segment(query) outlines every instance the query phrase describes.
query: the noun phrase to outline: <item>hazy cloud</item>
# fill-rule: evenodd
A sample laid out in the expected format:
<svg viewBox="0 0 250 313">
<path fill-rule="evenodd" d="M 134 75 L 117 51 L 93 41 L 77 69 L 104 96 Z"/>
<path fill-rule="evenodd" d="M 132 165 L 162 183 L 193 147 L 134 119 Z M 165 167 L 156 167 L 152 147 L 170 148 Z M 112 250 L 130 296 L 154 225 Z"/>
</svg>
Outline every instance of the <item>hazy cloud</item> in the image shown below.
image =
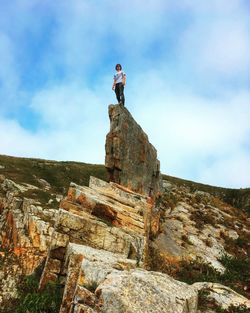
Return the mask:
<svg viewBox="0 0 250 313">
<path fill-rule="evenodd" d="M 250 172 L 250 123 L 250 93 L 249 89 L 250 51 L 249 6 L 242 0 L 201 1 L 195 0 L 183 0 L 176 2 L 168 0 L 132 1 L 110 0 L 103 2 L 78 0 L 71 2 L 64 0 L 55 2 L 36 0 L 17 1 L 1 4 L 0 21 L 0 54 L 1 58 L 0 77 L 0 133 L 5 135 L 1 145 L 0 153 L 63 160 L 75 160 L 94 163 L 103 163 L 105 137 L 109 127 L 107 105 L 116 101 L 111 88 L 114 65 L 118 62 L 122 63 L 127 74 L 126 103 L 130 111 L 149 136 L 150 141 L 156 146 L 164 173 L 198 181 L 227 186 L 245 187 L 250 185 L 250 178 L 245 174 Z M 28 118 L 35 114 L 38 127 L 32 128 Z"/>
<path fill-rule="evenodd" d="M 228 77 L 242 74 L 249 71 L 250 63 L 249 54 L 250 56 L 250 42 L 248 24 L 241 20 L 228 20 L 227 18 L 221 19 L 217 18 L 212 20 L 208 23 L 198 20 L 187 30 L 182 39 L 181 50 L 186 52 L 186 57 L 190 60 L 194 70 L 206 74 L 215 76 L 219 74 Z"/>
</svg>

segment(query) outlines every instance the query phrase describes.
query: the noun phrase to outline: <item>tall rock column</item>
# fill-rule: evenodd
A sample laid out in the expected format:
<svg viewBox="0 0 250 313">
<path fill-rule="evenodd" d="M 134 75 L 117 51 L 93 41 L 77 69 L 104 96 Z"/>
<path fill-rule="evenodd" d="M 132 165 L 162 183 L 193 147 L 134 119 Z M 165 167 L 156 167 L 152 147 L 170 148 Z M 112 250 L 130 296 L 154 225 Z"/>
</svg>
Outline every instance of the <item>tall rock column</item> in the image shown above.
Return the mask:
<svg viewBox="0 0 250 313">
<path fill-rule="evenodd" d="M 154 196 L 160 192 L 161 188 L 160 162 L 157 158 L 157 151 L 149 141 L 147 136 L 142 129 L 136 122 L 128 110 L 123 105 L 109 105 L 110 131 L 106 137 L 106 143 L 105 147 L 106 151 L 105 165 L 109 174 L 109 180 L 124 186 L 136 192 L 147 195 Z"/>
</svg>

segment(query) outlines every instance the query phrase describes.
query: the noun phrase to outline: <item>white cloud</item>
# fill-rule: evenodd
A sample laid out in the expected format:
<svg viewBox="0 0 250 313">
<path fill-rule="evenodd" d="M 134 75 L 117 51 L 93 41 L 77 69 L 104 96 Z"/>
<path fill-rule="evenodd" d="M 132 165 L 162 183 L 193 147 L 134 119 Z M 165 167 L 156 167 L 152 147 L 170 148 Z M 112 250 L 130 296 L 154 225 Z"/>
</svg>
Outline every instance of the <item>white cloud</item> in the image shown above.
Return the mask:
<svg viewBox="0 0 250 313">
<path fill-rule="evenodd" d="M 234 179 L 229 179 L 229 175 L 223 180 L 217 175 L 213 176 L 213 168 L 222 164 L 224 159 L 226 165 L 223 165 L 222 170 L 228 166 L 228 172 L 231 172 L 229 157 L 234 163 L 234 168 L 237 161 L 241 164 L 242 158 L 249 159 L 249 150 L 250 126 L 249 122 L 250 118 L 250 109 L 249 105 L 250 97 L 250 93 L 240 92 L 235 95 L 231 94 L 227 95 L 220 99 L 206 99 L 182 90 L 175 91 L 164 87 L 164 83 L 159 80 L 159 72 L 155 79 L 153 75 L 143 86 L 144 93 L 137 93 L 136 108 L 134 111 L 134 116 L 149 136 L 150 141 L 154 144 L 157 149 L 161 163 L 162 171 L 176 176 L 206 182 L 207 181 L 212 184 L 226 184 L 227 177 L 231 186 L 240 187 L 241 173 L 233 170 L 231 174 L 231 178 L 235 175 Z M 250 178 L 243 178 L 244 184 L 250 185 Z M 202 180 L 209 176 L 208 173 L 211 168 L 211 179 Z M 246 166 L 245 171 L 249 172 L 250 168 Z M 245 166 L 249 163 L 244 162 Z"/>
<path fill-rule="evenodd" d="M 81 160 L 87 162 L 100 163 L 104 162 L 104 153 L 105 136 L 108 131 L 109 123 L 107 113 L 108 100 L 107 91 L 107 87 L 96 90 L 91 90 L 83 86 L 76 83 L 69 83 L 64 85 L 54 86 L 39 92 L 33 97 L 31 104 L 32 109 L 36 111 L 41 116 L 48 138 L 48 144 L 55 143 L 50 149 L 50 157 L 62 159 Z M 108 81 L 102 83 L 108 85 Z"/>
<path fill-rule="evenodd" d="M 35 94 L 31 102 L 31 108 L 40 115 L 43 120 L 49 127 L 58 129 L 68 127 L 72 125 L 72 121 L 80 124 L 80 122 L 84 123 L 90 119 L 97 113 L 97 120 L 100 120 L 100 114 L 103 110 L 97 111 L 98 105 L 101 109 L 103 106 L 101 98 L 92 91 L 81 86 L 77 86 L 76 84 L 68 83 L 68 84 L 52 86 L 53 87 L 43 90 L 42 90 Z"/>
<path fill-rule="evenodd" d="M 228 155 L 227 158 L 217 159 L 212 165 L 208 167 L 203 169 L 198 178 L 198 180 L 208 184 L 213 185 L 216 180 L 217 185 L 224 186 L 228 186 L 238 188 L 243 188 L 249 187 L 250 183 L 249 177 L 250 167 L 250 155 L 244 151 L 235 151 L 234 155 Z"/>
<path fill-rule="evenodd" d="M 250 61 L 249 57 L 250 53 L 250 40 L 246 25 L 242 25 L 242 21 L 222 21 L 216 20 L 211 23 L 211 25 L 204 25 L 200 24 L 200 30 L 199 27 L 199 23 L 188 30 L 184 38 L 184 42 L 181 48 L 182 50 L 184 48 L 194 67 L 194 70 L 211 75 L 221 74 L 226 76 L 229 75 L 234 76 L 249 71 L 250 65 Z"/>
<path fill-rule="evenodd" d="M 60 160 L 72 160 L 93 163 L 104 163 L 105 147 L 105 137 L 109 129 L 109 120 L 107 112 L 111 92 L 111 80 L 104 78 L 102 81 L 102 88 L 90 89 L 76 82 L 66 83 L 63 85 L 52 85 L 36 93 L 31 100 L 30 108 L 40 117 L 39 126 L 36 132 L 25 130 L 17 121 L 4 118 L 0 118 L 0 133 L 6 135 L 1 142 L 0 153 L 18 156 L 37 157 Z"/>
<path fill-rule="evenodd" d="M 1 154 L 8 154 L 16 156 L 27 156 L 32 157 L 36 152 L 34 151 L 40 151 L 41 155 L 46 155 L 46 148 L 42 140 L 35 135 L 25 130 L 14 120 L 0 118 L 0 122 L 1 144 Z"/>
<path fill-rule="evenodd" d="M 179 8 L 190 9 L 196 13 L 199 14 L 203 13 L 207 14 L 211 13 L 224 14 L 229 14 L 237 12 L 242 12 L 246 9 L 245 8 L 244 0 L 219 0 L 221 1 L 215 0 L 206 1 L 192 0 L 180 0 L 177 5 Z"/>
<path fill-rule="evenodd" d="M 36 0 L 31 4 L 29 0 L 6 5 L 7 10 L 0 12 L 0 54 L 2 61 L 0 78 L 3 82 L 1 97 L 1 111 L 10 112 L 10 105 L 21 101 L 22 94 L 26 93 L 26 108 L 40 118 L 35 132 L 27 131 L 16 121 L 2 118 L 0 122 L 0 132 L 8 135 L 1 144 L 1 153 L 64 160 L 75 160 L 94 163 L 103 163 L 105 137 L 109 127 L 107 105 L 116 99 L 111 90 L 113 65 L 119 61 L 124 65 L 128 78 L 126 89 L 126 104 L 137 121 L 143 128 L 158 151 L 163 172 L 185 178 L 240 187 L 241 183 L 250 185 L 249 178 L 240 173 L 240 166 L 249 172 L 250 107 L 250 92 L 239 88 L 242 76 L 246 78 L 250 68 L 250 58 L 249 14 L 244 8 L 244 1 L 238 0 L 205 1 L 187 0 L 175 2 L 162 0 L 108 1 L 102 3 L 78 0 L 71 3 L 65 0 L 58 3 Z M 31 52 L 35 61 L 25 68 L 45 80 L 44 85 L 36 90 L 22 82 L 22 60 L 18 58 L 20 50 L 28 59 Z M 44 35 L 47 40 L 40 59 L 36 59 L 36 38 L 41 39 Z M 13 28 L 12 20 L 16 21 L 18 27 Z M 155 57 L 158 47 L 161 53 Z M 239 86 L 234 88 L 234 81 Z M 11 102 L 11 95 L 16 100 Z M 213 94 L 208 93 L 212 88 Z"/>
<path fill-rule="evenodd" d="M 14 48 L 10 39 L 6 34 L 0 31 L 0 56 L 1 60 L 0 73 L 0 97 L 5 100 L 8 104 L 14 98 L 13 95 L 17 92 L 19 85 L 19 74 L 17 70 L 17 66 L 15 58 Z M 0 106 L 0 110 L 5 110 L 4 106 Z"/>
<path fill-rule="evenodd" d="M 190 1 L 188 0 L 181 4 L 188 9 L 192 17 L 192 21 L 188 26 L 179 40 L 180 45 L 179 48 L 179 59 L 183 66 L 187 67 L 189 63 L 189 70 L 199 74 L 201 79 L 210 76 L 214 79 L 222 78 L 227 79 L 239 77 L 239 75 L 248 75 L 250 67 L 250 57 L 249 14 L 245 8 L 244 1 L 238 1 L 234 0 L 228 1 L 211 1 L 207 2 L 197 1 Z"/>
<path fill-rule="evenodd" d="M 100 128 L 90 127 L 88 132 L 86 129 L 86 125 L 82 125 L 82 127 L 69 127 L 68 129 L 42 130 L 34 134 L 27 131 L 14 121 L 6 119 L 0 119 L 0 130 L 1 134 L 6 134 L 6 136 L 1 135 L 1 148 L 0 153 L 16 156 L 29 157 L 36 157 L 55 160 L 69 160 L 93 163 L 104 163 L 104 153 L 105 137 L 102 133 L 104 128 L 103 125 L 99 125 Z"/>
<path fill-rule="evenodd" d="M 147 81 L 143 86 L 144 93 L 131 87 L 140 86 L 140 76 L 131 86 L 126 89 L 129 110 L 148 135 L 150 140 L 157 149 L 163 173 L 211 184 L 234 187 L 244 187 L 250 184 L 249 177 L 243 173 L 249 172 L 249 152 L 246 148 L 250 133 L 249 119 L 250 121 L 249 93 L 241 93 L 231 97 L 227 95 L 225 101 L 218 101 L 208 100 L 189 93 L 183 90 L 181 95 L 177 94 L 175 90 L 165 89 L 158 72 L 151 72 Z M 110 99 L 110 84 L 109 77 L 106 77 L 98 90 L 90 90 L 78 84 L 69 84 L 58 86 L 52 86 L 38 93 L 33 97 L 32 108 L 41 116 L 45 126 L 40 128 L 36 134 L 23 130 L 15 121 L 0 120 L 0 133 L 9 133 L 1 145 L 1 153 L 23 156 L 63 160 L 75 160 L 93 163 L 104 163 L 104 152 L 105 137 L 109 129 L 109 124 L 107 110 L 108 99 Z M 133 106 L 131 96 L 136 99 Z"/>
<path fill-rule="evenodd" d="M 160 1 L 162 0 L 144 2 L 140 1 L 132 1 L 128 2 L 110 0 L 102 3 L 83 1 L 75 1 L 73 4 L 63 0 L 59 6 L 52 5 L 55 20 L 53 42 L 54 53 L 43 60 L 45 65 L 49 70 L 52 64 L 59 64 L 63 65 L 68 77 L 81 76 L 84 81 L 84 73 L 96 64 L 102 65 L 102 61 L 113 57 L 125 60 L 126 64 L 137 62 L 142 63 L 147 61 L 144 55 L 149 45 L 153 43 L 155 40 L 164 38 L 164 33 L 161 25 L 167 23 L 166 15 L 170 14 L 167 9 L 168 7 L 168 1 Z M 114 64 L 119 60 L 114 60 Z"/>
</svg>

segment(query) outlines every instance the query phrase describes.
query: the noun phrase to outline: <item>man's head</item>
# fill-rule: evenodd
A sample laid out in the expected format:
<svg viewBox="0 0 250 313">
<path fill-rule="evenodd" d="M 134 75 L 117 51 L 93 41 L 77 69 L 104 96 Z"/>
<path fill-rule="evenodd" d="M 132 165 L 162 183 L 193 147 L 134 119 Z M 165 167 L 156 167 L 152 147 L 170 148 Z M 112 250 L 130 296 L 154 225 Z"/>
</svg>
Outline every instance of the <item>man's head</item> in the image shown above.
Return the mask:
<svg viewBox="0 0 250 313">
<path fill-rule="evenodd" d="M 122 70 L 122 68 L 121 64 L 116 64 L 115 68 L 117 71 Z"/>
</svg>

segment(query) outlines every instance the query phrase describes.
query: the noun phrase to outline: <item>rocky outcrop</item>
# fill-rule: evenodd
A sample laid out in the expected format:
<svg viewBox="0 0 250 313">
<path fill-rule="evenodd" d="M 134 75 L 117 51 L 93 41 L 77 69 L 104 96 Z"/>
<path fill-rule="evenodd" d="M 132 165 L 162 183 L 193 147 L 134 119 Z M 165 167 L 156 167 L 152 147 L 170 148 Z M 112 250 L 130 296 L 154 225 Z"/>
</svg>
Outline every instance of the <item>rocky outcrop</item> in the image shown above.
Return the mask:
<svg viewBox="0 0 250 313">
<path fill-rule="evenodd" d="M 193 284 L 193 286 L 200 294 L 203 293 L 207 293 L 206 297 L 206 301 L 211 302 L 215 305 L 220 307 L 225 310 L 227 310 L 232 306 L 237 308 L 238 307 L 244 307 L 249 309 L 250 311 L 250 300 L 247 299 L 241 295 L 229 288 L 223 285 L 217 283 L 213 283 L 201 282 L 202 283 L 197 283 Z"/>
<path fill-rule="evenodd" d="M 165 274 L 154 272 L 149 272 L 144 270 L 136 269 L 137 270 L 125 271 L 121 273 L 114 271 L 109 274 L 104 282 L 100 285 L 96 291 L 97 294 L 100 294 L 100 299 L 103 304 L 103 312 L 125 312 L 138 313 L 151 312 L 180 313 L 184 312 L 189 313 L 196 313 L 198 296 L 194 289 L 186 284 L 175 280 L 169 276 Z"/>
<path fill-rule="evenodd" d="M 51 235 L 54 229 L 55 214 L 59 210 L 43 208 L 39 202 L 34 200 L 23 197 L 23 193 L 38 187 L 26 184 L 18 184 L 13 181 L 2 176 L 1 178 L 0 191 L 1 196 L 0 199 L 0 305 L 3 309 L 5 304 L 10 300 L 17 297 L 17 288 L 21 276 L 33 273 L 36 268 L 41 265 L 45 258 L 46 258 L 51 239 Z"/>
<path fill-rule="evenodd" d="M 18 256 L 22 271 L 22 274 L 27 275 L 33 272 L 36 267 L 39 266 L 46 256 L 51 239 L 51 235 L 54 228 L 53 227 L 55 214 L 57 210 L 49 210 L 44 209 L 32 200 L 13 196 L 13 193 L 9 193 L 3 203 L 3 210 L 0 221 L 1 233 L 1 246 L 5 249 L 11 249 L 16 256 Z"/>
<path fill-rule="evenodd" d="M 103 302 L 95 292 L 97 288 L 113 270 L 118 271 L 130 270 L 136 268 L 136 261 L 127 259 L 122 254 L 114 253 L 102 250 L 92 248 L 87 246 L 74 244 L 70 243 L 67 248 L 65 260 L 63 267 L 66 274 L 66 281 L 60 313 L 67 313 L 72 311 L 73 307 L 77 308 L 94 309 L 98 309 L 102 306 Z"/>
<path fill-rule="evenodd" d="M 150 197 L 134 192 L 123 186 L 91 177 L 88 187 L 72 183 L 65 198 L 61 201 L 60 208 L 55 209 L 47 206 L 49 196 L 43 205 L 37 201 L 26 198 L 27 190 L 32 196 L 35 186 L 17 183 L 0 175 L 0 238 L 1 244 L 0 255 L 0 304 L 16 297 L 16 288 L 19 284 L 18 277 L 23 274 L 29 274 L 47 258 L 40 284 L 42 288 L 50 280 L 55 280 L 59 277 L 65 288 L 60 313 L 69 312 L 89 312 L 157 312 L 214 313 L 210 305 L 204 308 L 197 307 L 197 301 L 209 292 L 208 299 L 225 309 L 233 306 L 249 305 L 248 300 L 226 287 L 218 284 L 200 283 L 190 285 L 180 282 L 166 274 L 148 271 L 148 257 L 152 244 L 165 258 L 165 265 L 191 259 L 197 265 L 199 260 L 206 262 L 222 272 L 224 268 L 219 259 L 222 254 L 233 254 L 234 250 L 239 254 L 246 255 L 245 241 L 249 233 L 249 222 L 243 213 L 207 193 L 191 190 L 186 186 L 181 186 L 165 181 L 162 197 L 155 202 Z M 49 193 L 54 186 L 43 183 L 43 188 Z M 244 291 L 247 292 L 247 286 L 243 283 Z M 158 262 L 157 258 L 153 261 Z"/>
<path fill-rule="evenodd" d="M 179 313 L 195 313 L 197 308 L 197 302 L 198 298 L 196 289 L 184 283 L 175 280 L 167 275 L 136 268 L 136 261 L 127 259 L 121 255 L 80 245 L 73 244 L 69 244 L 67 249 L 64 267 L 67 274 L 62 304 L 60 313 L 77 312 L 92 312 L 121 313 L 125 312 L 138 313 L 152 312 Z"/>
<path fill-rule="evenodd" d="M 82 244 L 98 249 L 103 249 L 110 252 L 119 253 L 125 258 L 134 259 L 139 266 L 145 259 L 147 252 L 149 234 L 151 230 L 151 217 L 152 205 L 149 198 L 144 196 L 130 191 L 121 186 L 114 183 L 107 183 L 91 176 L 89 187 L 78 186 L 72 183 L 69 189 L 67 197 L 62 201 L 58 212 L 54 230 L 45 267 L 41 281 L 41 287 L 50 280 L 55 280 L 61 274 L 61 270 L 65 257 L 65 252 L 69 243 Z"/>
<path fill-rule="evenodd" d="M 168 275 L 157 272 L 151 272 L 138 268 L 135 260 L 126 259 L 123 255 L 80 245 L 70 243 L 67 248 L 66 255 L 63 267 L 66 274 L 66 280 L 63 298 L 60 313 L 77 312 L 91 312 L 122 313 L 126 312 L 137 313 L 155 312 L 170 313 L 198 313 L 209 312 L 208 307 L 216 307 L 227 309 L 231 306 L 236 308 L 243 306 L 250 309 L 250 301 L 245 298 L 231 289 L 220 284 L 212 283 L 196 283 L 192 285 L 177 281 Z M 207 308 L 197 303 L 204 304 L 204 294 L 206 294 Z"/>
<path fill-rule="evenodd" d="M 147 136 L 133 118 L 127 109 L 121 105 L 109 105 L 110 131 L 106 137 L 106 143 L 105 147 L 106 151 L 105 165 L 109 174 L 109 180 L 127 187 L 133 191 L 147 195 L 157 195 L 161 190 L 161 186 L 160 163 L 157 158 L 157 151 L 149 141 Z"/>
<path fill-rule="evenodd" d="M 233 256 L 246 256 L 249 252 L 248 238 L 250 237 L 250 221 L 242 211 L 238 210 L 206 192 L 196 191 L 191 191 L 189 187 L 185 186 L 178 186 L 167 181 L 163 181 L 164 191 L 164 196 L 162 200 L 162 211 L 160 229 L 159 233 L 154 239 L 152 245 L 164 256 L 171 262 L 180 262 L 181 260 L 198 261 L 209 265 L 222 274 L 225 269 L 220 260 L 224 255 Z"/>
</svg>

